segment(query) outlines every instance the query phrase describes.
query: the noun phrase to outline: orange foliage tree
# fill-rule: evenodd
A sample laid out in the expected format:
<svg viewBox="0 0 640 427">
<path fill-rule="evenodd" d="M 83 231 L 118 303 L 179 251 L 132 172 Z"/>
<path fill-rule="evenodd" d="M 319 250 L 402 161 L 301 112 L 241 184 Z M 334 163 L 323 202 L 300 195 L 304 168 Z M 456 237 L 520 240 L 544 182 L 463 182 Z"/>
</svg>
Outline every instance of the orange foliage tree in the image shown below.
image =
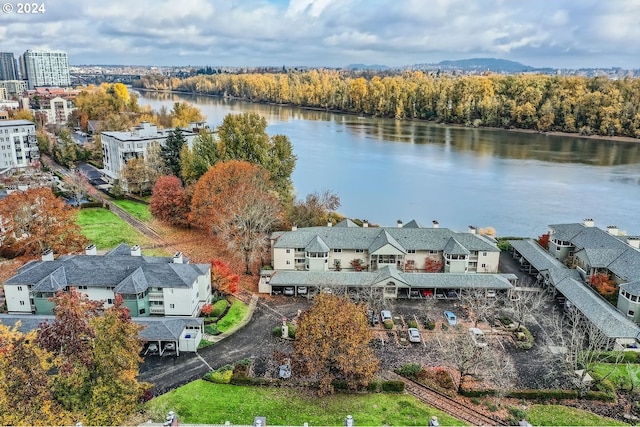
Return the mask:
<svg viewBox="0 0 640 427">
<path fill-rule="evenodd" d="M 171 176 L 162 176 L 158 178 L 152 190 L 152 194 L 149 207 L 151 214 L 162 221 L 177 226 L 184 226 L 188 225 L 189 206 L 190 200 L 179 178 Z"/>
<path fill-rule="evenodd" d="M 431 257 L 427 257 L 425 261 L 425 271 L 429 273 L 437 273 L 442 271 L 443 264 L 441 260 Z"/>
<path fill-rule="evenodd" d="M 82 251 L 88 240 L 82 235 L 79 227 L 76 223 L 77 210 L 67 205 L 63 199 L 56 197 L 49 188 L 38 188 L 20 192 L 15 192 L 0 201 L 0 216 L 4 230 L 0 232 L 0 241 L 4 245 L 10 243 L 16 253 L 36 256 L 46 249 L 51 249 L 55 252 L 73 252 Z"/>
<path fill-rule="evenodd" d="M 603 272 L 591 275 L 589 279 L 589 284 L 600 294 L 606 298 L 612 297 L 614 295 L 618 292 L 618 287 L 614 280 L 611 279 L 607 273 Z"/>
<path fill-rule="evenodd" d="M 540 235 L 537 240 L 540 245 L 541 246 L 546 249 L 548 249 L 549 248 L 550 234 L 548 231 L 547 233 Z"/>
<path fill-rule="evenodd" d="M 190 221 L 196 226 L 219 237 L 221 241 L 225 242 L 232 253 L 242 256 L 246 268 L 244 273 L 252 275 L 250 267 L 255 256 L 263 252 L 268 242 L 269 233 L 281 217 L 281 209 L 270 182 L 268 172 L 259 166 L 243 161 L 232 160 L 217 163 L 204 174 L 195 185 L 191 205 Z"/>
<path fill-rule="evenodd" d="M 228 264 L 218 259 L 213 259 L 211 263 L 212 267 L 211 272 L 211 279 L 213 287 L 217 289 L 220 292 L 226 294 L 232 294 L 238 292 L 239 276 L 233 272 Z M 203 311 L 204 313 L 204 306 Z"/>
<path fill-rule="evenodd" d="M 322 293 L 316 296 L 310 309 L 303 312 L 299 317 L 294 346 L 294 354 L 295 372 L 318 381 L 320 394 L 333 392 L 333 380 L 345 380 L 349 389 L 357 389 L 365 386 L 375 375 L 379 366 L 379 361 L 369 345 L 373 335 L 368 325 L 364 308 L 358 306 L 349 299 L 326 293 Z"/>
</svg>

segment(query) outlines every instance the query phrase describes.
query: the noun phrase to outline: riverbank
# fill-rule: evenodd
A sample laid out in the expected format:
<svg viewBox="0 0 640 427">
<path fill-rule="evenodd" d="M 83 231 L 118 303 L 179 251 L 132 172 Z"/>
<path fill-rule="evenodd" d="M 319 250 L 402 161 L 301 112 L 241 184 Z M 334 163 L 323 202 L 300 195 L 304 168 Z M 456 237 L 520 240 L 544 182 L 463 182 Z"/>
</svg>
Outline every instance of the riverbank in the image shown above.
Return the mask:
<svg viewBox="0 0 640 427">
<path fill-rule="evenodd" d="M 255 104 L 293 108 L 297 108 L 308 111 L 313 111 L 362 117 L 380 119 L 386 119 L 410 122 L 421 122 L 446 127 L 466 129 L 479 129 L 543 135 L 549 136 L 579 138 L 579 139 L 623 143 L 640 143 L 640 138 L 636 138 L 621 136 L 585 135 L 578 133 L 551 131 L 540 131 L 532 129 L 514 128 L 505 128 L 485 126 L 468 126 L 457 123 L 444 123 L 435 121 L 413 118 L 394 119 L 389 117 L 383 117 L 348 111 L 329 109 L 319 107 L 305 106 L 287 103 L 280 103 L 257 101 L 248 98 L 182 91 L 150 89 L 145 88 L 135 87 L 134 90 L 138 91 L 209 97 L 219 99 L 240 101 Z"/>
</svg>

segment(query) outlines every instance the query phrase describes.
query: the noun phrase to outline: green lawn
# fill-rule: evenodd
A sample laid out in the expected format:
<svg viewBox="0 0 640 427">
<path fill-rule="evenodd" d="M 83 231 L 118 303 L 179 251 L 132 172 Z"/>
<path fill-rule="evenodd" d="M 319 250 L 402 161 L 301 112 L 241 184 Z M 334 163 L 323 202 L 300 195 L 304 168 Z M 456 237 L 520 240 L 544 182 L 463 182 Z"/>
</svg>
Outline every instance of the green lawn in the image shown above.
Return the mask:
<svg viewBox="0 0 640 427">
<path fill-rule="evenodd" d="M 141 221 L 146 222 L 151 220 L 152 218 L 148 205 L 141 203 L 129 200 L 115 200 L 114 203 L 119 207 Z"/>
<path fill-rule="evenodd" d="M 79 210 L 77 222 L 81 228 L 82 234 L 97 246 L 98 250 L 109 249 L 113 248 L 122 242 L 132 245 L 138 244 L 142 245 L 148 243 L 147 238 L 134 229 L 128 224 L 107 209 L 99 208 L 89 208 Z"/>
<path fill-rule="evenodd" d="M 237 299 L 234 299 L 230 308 L 225 316 L 217 322 L 217 330 L 221 332 L 225 332 L 240 322 L 244 319 L 248 311 L 248 306 L 243 302 Z"/>
<path fill-rule="evenodd" d="M 222 424 L 226 421 L 236 425 L 252 425 L 255 416 L 266 416 L 267 425 L 282 425 L 301 426 L 306 422 L 313 426 L 342 426 L 346 415 L 353 415 L 355 425 L 368 426 L 426 426 L 431 415 L 437 415 L 441 425 L 465 425 L 462 422 L 407 395 L 377 393 L 352 395 L 337 394 L 320 398 L 287 388 L 251 387 L 215 384 L 200 379 L 149 401 L 147 405 L 148 412 L 155 422 L 162 422 L 168 411 L 173 410 L 178 416 L 181 423 L 190 424 Z"/>
<path fill-rule="evenodd" d="M 627 368 L 627 364 L 623 362 L 614 367 L 612 364 L 602 363 L 594 365 L 594 372 L 602 377 L 609 375 L 607 378 L 609 380 L 616 386 L 622 385 L 626 389 L 630 389 L 631 384 L 630 382 L 633 377 L 635 387 L 640 387 L 640 364 L 633 364 L 630 366 L 631 372 L 631 378 Z"/>
<path fill-rule="evenodd" d="M 532 405 L 527 412 L 528 414 L 528 421 L 535 426 L 541 425 L 546 426 L 627 426 L 628 424 L 609 418 L 599 416 L 589 412 L 569 407 L 558 405 Z"/>
</svg>

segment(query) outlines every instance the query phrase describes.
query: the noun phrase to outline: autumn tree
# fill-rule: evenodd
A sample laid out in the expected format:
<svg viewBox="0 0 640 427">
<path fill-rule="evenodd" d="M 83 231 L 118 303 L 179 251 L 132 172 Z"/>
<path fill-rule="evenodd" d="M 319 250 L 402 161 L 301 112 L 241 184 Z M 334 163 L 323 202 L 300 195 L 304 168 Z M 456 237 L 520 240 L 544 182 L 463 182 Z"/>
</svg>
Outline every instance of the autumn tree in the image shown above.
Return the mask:
<svg viewBox="0 0 640 427">
<path fill-rule="evenodd" d="M 147 175 L 150 185 L 153 186 L 159 177 L 164 175 L 168 175 L 169 173 L 167 166 L 166 166 L 162 156 L 162 146 L 156 141 L 152 141 L 147 147 L 144 156 L 144 160 L 147 171 Z"/>
<path fill-rule="evenodd" d="M 432 257 L 426 257 L 425 262 L 425 272 L 430 273 L 437 273 L 442 272 L 443 264 L 442 260 L 438 258 Z"/>
<path fill-rule="evenodd" d="M 340 199 L 338 195 L 330 190 L 325 189 L 320 192 L 316 191 L 307 195 L 304 200 L 296 200 L 293 204 L 288 215 L 288 220 L 290 224 L 294 224 L 300 227 L 306 227 L 326 225 L 331 213 L 335 211 L 340 205 Z"/>
<path fill-rule="evenodd" d="M 140 158 L 133 158 L 128 160 L 124 166 L 122 167 L 121 174 L 122 179 L 126 186 L 128 192 L 133 194 L 137 193 L 141 196 L 147 191 L 151 189 L 152 182 L 151 184 L 149 177 L 149 170 L 146 165 L 144 159 Z"/>
<path fill-rule="evenodd" d="M 299 370 L 300 374 L 318 382 L 318 390 L 320 394 L 333 392 L 333 380 L 345 380 L 349 388 L 355 390 L 368 384 L 378 370 L 379 362 L 369 344 L 373 336 L 368 325 L 364 308 L 353 303 L 349 299 L 326 293 L 321 293 L 315 297 L 312 307 L 300 314 L 294 345 L 294 367 Z"/>
<path fill-rule="evenodd" d="M 87 239 L 82 235 L 79 227 L 75 222 L 77 210 L 67 205 L 64 200 L 55 196 L 50 189 L 38 188 L 20 192 L 15 192 L 0 200 L 0 216 L 3 220 L 3 227 L 4 231 L 0 231 L 0 242 L 7 237 L 12 237 L 16 240 L 14 248 L 21 253 L 25 253 L 31 256 L 40 255 L 44 249 L 51 249 L 55 252 L 63 252 L 68 253 L 82 250 L 87 243 Z"/>
<path fill-rule="evenodd" d="M 217 259 L 213 259 L 211 263 L 211 280 L 213 287 L 223 294 L 235 294 L 238 290 L 239 280 L 239 276 L 233 272 L 228 264 L 221 260 Z"/>
<path fill-rule="evenodd" d="M 618 291 L 618 287 L 615 280 L 611 279 L 608 273 L 604 272 L 592 274 L 589 278 L 589 284 L 601 295 L 608 299 L 617 295 Z"/>
<path fill-rule="evenodd" d="M 149 208 L 152 215 L 164 222 L 178 226 L 188 226 L 188 221 L 190 200 L 179 178 L 172 176 L 163 176 L 158 178 L 153 188 Z"/>
<path fill-rule="evenodd" d="M 50 371 L 53 366 L 53 354 L 36 345 L 36 331 L 25 334 L 18 331 L 16 327 L 10 328 L 0 323 L 0 425 L 72 425 L 77 419 L 76 415 L 62 407 L 57 401 L 52 390 L 52 382 L 55 377 Z"/>
<path fill-rule="evenodd" d="M 537 241 L 540 245 L 542 247 L 548 250 L 549 246 L 550 237 L 550 233 L 548 232 L 539 236 Z"/>
<path fill-rule="evenodd" d="M 177 128 L 187 128 L 188 125 L 193 122 L 204 122 L 204 117 L 198 107 L 185 102 L 175 102 L 170 113 L 171 119 L 171 126 Z"/>
<path fill-rule="evenodd" d="M 181 177 L 180 158 L 182 148 L 187 142 L 181 129 L 178 128 L 171 131 L 160 151 L 164 163 L 170 173 L 175 176 Z"/>
<path fill-rule="evenodd" d="M 193 224 L 219 237 L 229 248 L 234 253 L 242 255 L 246 267 L 245 274 L 251 274 L 250 266 L 255 256 L 263 251 L 268 241 L 268 234 L 280 218 L 280 208 L 271 186 L 268 173 L 259 166 L 241 161 L 217 162 L 196 184 L 191 204 L 190 218 Z"/>
</svg>

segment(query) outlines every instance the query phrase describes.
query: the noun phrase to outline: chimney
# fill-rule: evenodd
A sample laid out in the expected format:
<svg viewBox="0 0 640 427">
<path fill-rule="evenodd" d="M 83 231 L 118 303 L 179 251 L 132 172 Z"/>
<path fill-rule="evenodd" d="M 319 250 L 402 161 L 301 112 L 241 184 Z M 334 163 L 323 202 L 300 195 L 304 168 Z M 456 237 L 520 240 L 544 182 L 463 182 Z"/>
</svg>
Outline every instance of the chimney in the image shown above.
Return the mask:
<svg viewBox="0 0 640 427">
<path fill-rule="evenodd" d="M 332 227 L 333 224 L 332 223 L 330 219 L 327 223 L 327 227 Z"/>
<path fill-rule="evenodd" d="M 131 256 L 141 256 L 141 249 L 139 245 L 133 245 L 135 246 L 131 247 Z"/>
<path fill-rule="evenodd" d="M 88 255 L 97 255 L 97 249 L 95 244 L 91 244 L 85 247 L 85 254 Z"/>
<path fill-rule="evenodd" d="M 180 264 L 184 263 L 183 262 L 183 253 L 181 252 L 176 252 L 173 257 L 173 263 Z"/>
<path fill-rule="evenodd" d="M 636 249 L 640 249 L 640 237 L 628 237 L 627 239 L 627 243 L 632 247 Z"/>
<path fill-rule="evenodd" d="M 47 249 L 42 252 L 42 261 L 53 261 L 54 259 L 54 255 L 52 250 L 51 249 Z"/>
<path fill-rule="evenodd" d="M 294 224 L 293 226 L 292 224 L 291 231 L 297 231 L 297 225 Z"/>
<path fill-rule="evenodd" d="M 468 232 L 472 234 L 476 234 L 476 227 L 472 225 L 469 225 L 468 228 Z"/>
<path fill-rule="evenodd" d="M 367 220 L 363 220 L 362 227 L 364 228 L 368 228 L 369 224 Z"/>
<path fill-rule="evenodd" d="M 433 228 L 439 228 L 439 222 L 437 220 L 433 220 L 432 222 Z"/>
<path fill-rule="evenodd" d="M 399 219 L 398 221 L 397 219 L 397 226 L 398 228 L 402 228 L 403 226 L 403 221 Z"/>
<path fill-rule="evenodd" d="M 618 236 L 619 234 L 619 230 L 617 226 L 613 225 L 609 226 L 607 226 L 607 229 L 608 233 L 614 236 Z"/>
<path fill-rule="evenodd" d="M 595 225 L 594 220 L 590 218 L 587 218 L 583 220 L 583 225 L 586 227 L 594 227 Z"/>
</svg>

